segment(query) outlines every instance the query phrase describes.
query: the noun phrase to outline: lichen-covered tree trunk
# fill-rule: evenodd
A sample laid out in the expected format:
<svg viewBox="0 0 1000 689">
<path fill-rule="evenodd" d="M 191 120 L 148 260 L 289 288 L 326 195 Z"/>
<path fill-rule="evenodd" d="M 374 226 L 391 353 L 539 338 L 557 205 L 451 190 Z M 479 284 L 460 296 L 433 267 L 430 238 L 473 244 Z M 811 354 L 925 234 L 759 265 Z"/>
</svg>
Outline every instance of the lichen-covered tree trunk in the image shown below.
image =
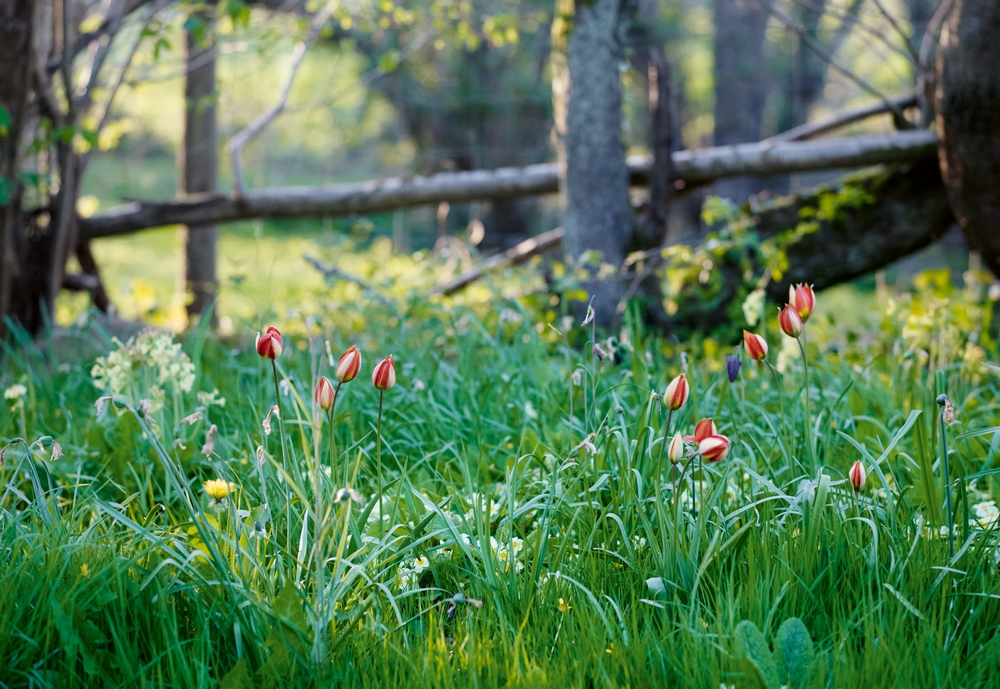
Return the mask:
<svg viewBox="0 0 1000 689">
<path fill-rule="evenodd" d="M 619 66 L 623 57 L 619 37 L 624 8 L 621 0 L 595 0 L 589 3 L 577 3 L 570 17 L 565 15 L 565 71 L 556 77 L 553 87 L 563 176 L 561 190 L 564 200 L 565 247 L 571 256 L 578 257 L 588 251 L 600 252 L 602 263 L 618 268 L 623 262 L 627 245 L 633 234 L 633 217 L 629 194 L 629 178 L 622 135 L 621 83 Z M 584 286 L 594 299 L 597 322 L 607 325 L 614 320 L 618 303 L 623 293 L 623 285 L 615 270 L 600 277 L 598 267 L 591 266 L 591 276 Z"/>
<path fill-rule="evenodd" d="M 950 21 L 944 32 L 938 58 L 936 102 L 941 172 L 952 205 L 970 247 L 981 254 L 985 264 L 1000 277 L 1000 3 L 995 0 L 956 0 Z"/>
<path fill-rule="evenodd" d="M 185 117 L 184 144 L 180 152 L 181 184 L 182 194 L 217 191 L 218 147 L 215 88 L 216 50 L 211 23 L 212 10 L 199 14 L 206 24 L 200 31 L 186 31 L 186 61 L 188 67 L 185 80 Z M 216 260 L 217 226 L 212 224 L 182 228 L 185 244 L 184 291 L 192 294 L 192 300 L 186 307 L 190 317 L 202 314 L 214 302 L 216 291 Z"/>
</svg>

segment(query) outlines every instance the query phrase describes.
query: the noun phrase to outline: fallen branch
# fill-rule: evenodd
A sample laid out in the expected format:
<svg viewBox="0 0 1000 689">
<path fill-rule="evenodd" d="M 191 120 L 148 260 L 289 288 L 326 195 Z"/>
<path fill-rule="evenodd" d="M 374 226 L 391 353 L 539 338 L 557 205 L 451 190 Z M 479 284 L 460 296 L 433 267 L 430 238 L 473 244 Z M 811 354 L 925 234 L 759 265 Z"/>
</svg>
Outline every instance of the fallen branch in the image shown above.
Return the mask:
<svg viewBox="0 0 1000 689">
<path fill-rule="evenodd" d="M 243 197 L 193 194 L 182 200 L 128 203 L 80 221 L 81 240 L 132 233 L 138 230 L 176 224 L 195 226 L 255 218 L 278 219 L 346 216 L 381 213 L 414 206 L 516 198 L 559 192 L 558 165 L 551 163 L 518 168 L 505 168 L 489 171 L 451 172 L 405 178 L 390 178 L 359 183 L 263 189 L 249 192 Z M 930 130 L 915 130 L 883 135 L 872 135 L 804 142 L 753 143 L 677 152 L 672 155 L 674 179 L 686 186 L 728 177 L 774 175 L 817 170 L 858 168 L 883 163 L 916 161 L 936 156 L 936 137 Z M 647 186 L 651 162 L 645 155 L 628 159 L 632 185 Z"/>
<path fill-rule="evenodd" d="M 565 234 L 564 228 L 559 227 L 522 242 L 509 249 L 486 260 L 463 273 L 435 292 L 448 296 L 458 292 L 479 279 L 489 272 L 499 268 L 520 265 L 533 257 L 555 249 L 559 247 Z"/>
<path fill-rule="evenodd" d="M 373 287 L 360 280 L 360 279 L 346 273 L 335 267 L 330 266 L 311 256 L 304 255 L 303 259 L 317 270 L 326 278 L 334 278 L 343 281 L 349 282 L 358 286 L 367 294 L 384 305 L 389 305 L 390 301 L 384 297 Z"/>
</svg>

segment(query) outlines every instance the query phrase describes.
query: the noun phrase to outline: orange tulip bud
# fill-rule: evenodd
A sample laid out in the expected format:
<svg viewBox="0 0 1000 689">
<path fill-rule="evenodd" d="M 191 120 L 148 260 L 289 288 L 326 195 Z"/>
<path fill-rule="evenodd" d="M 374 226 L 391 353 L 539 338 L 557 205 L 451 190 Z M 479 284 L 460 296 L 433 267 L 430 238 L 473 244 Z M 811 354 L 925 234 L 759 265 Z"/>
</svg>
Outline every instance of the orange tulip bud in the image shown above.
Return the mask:
<svg viewBox="0 0 1000 689">
<path fill-rule="evenodd" d="M 361 354 L 357 347 L 353 345 L 342 354 L 337 363 L 335 370 L 335 377 L 341 383 L 347 383 L 354 379 L 357 375 L 360 369 L 362 362 Z"/>
<path fill-rule="evenodd" d="M 381 391 L 387 390 L 394 386 L 396 381 L 395 367 L 392 356 L 390 355 L 376 365 L 372 375 L 372 380 L 375 387 Z"/>
<path fill-rule="evenodd" d="M 728 454 L 730 450 L 730 441 L 726 436 L 718 435 L 713 435 L 699 441 L 698 452 L 707 462 L 717 462 L 723 460 Z"/>
<path fill-rule="evenodd" d="M 670 410 L 675 411 L 683 407 L 687 400 L 690 392 L 688 383 L 683 373 L 673 379 L 668 385 L 664 394 L 663 402 Z"/>
<path fill-rule="evenodd" d="M 760 361 L 766 358 L 768 351 L 768 345 L 762 336 L 743 330 L 744 347 L 747 354 L 750 358 L 756 361 Z"/>
<path fill-rule="evenodd" d="M 277 358 L 282 354 L 283 345 L 281 335 L 277 328 L 273 327 L 268 327 L 264 335 L 257 334 L 256 345 L 257 352 L 261 357 L 272 360 Z"/>
<path fill-rule="evenodd" d="M 864 488 L 866 477 L 866 473 L 861 461 L 856 461 L 851 467 L 849 471 L 849 481 L 856 493 L 861 492 Z"/>
<path fill-rule="evenodd" d="M 798 338 L 801 334 L 803 329 L 803 322 L 795 308 L 788 304 L 779 312 L 779 325 L 782 331 L 787 335 L 794 338 Z"/>
<path fill-rule="evenodd" d="M 327 377 L 322 376 L 317 383 L 314 392 L 314 399 L 319 407 L 324 411 L 328 411 L 333 407 L 336 393 L 331 381 Z"/>
<path fill-rule="evenodd" d="M 807 321 L 815 309 L 815 295 L 811 285 L 803 284 L 793 286 L 789 286 L 789 303 L 796 311 L 803 322 Z"/>
</svg>

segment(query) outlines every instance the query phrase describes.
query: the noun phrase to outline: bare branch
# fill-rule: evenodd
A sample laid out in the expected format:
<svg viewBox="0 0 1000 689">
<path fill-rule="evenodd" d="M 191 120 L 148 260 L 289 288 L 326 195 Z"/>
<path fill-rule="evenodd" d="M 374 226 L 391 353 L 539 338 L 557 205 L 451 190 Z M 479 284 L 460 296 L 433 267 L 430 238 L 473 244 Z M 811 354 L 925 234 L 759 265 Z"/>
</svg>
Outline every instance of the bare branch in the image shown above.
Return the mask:
<svg viewBox="0 0 1000 689">
<path fill-rule="evenodd" d="M 304 40 L 296 44 L 291 64 L 277 104 L 254 119 L 249 125 L 232 137 L 229 144 L 231 168 L 236 196 L 240 198 L 246 196 L 247 192 L 242 173 L 242 150 L 248 141 L 261 132 L 284 111 L 294 82 L 308 49 L 318 37 L 322 27 L 334 9 L 330 3 L 311 20 L 309 33 Z"/>
<path fill-rule="evenodd" d="M 771 143 L 809 140 L 863 120 L 893 111 L 884 104 L 880 103 L 861 108 L 835 113 L 829 117 L 821 120 L 806 123 L 771 137 L 764 141 Z M 892 101 L 901 110 L 917 106 L 918 100 L 916 93 Z"/>
<path fill-rule="evenodd" d="M 943 0 L 929 22 L 922 38 L 919 53 L 919 61 L 926 71 L 930 72 L 930 59 L 934 46 L 937 33 L 950 12 L 954 4 L 954 0 Z"/>
<path fill-rule="evenodd" d="M 565 235 L 565 228 L 559 227 L 519 243 L 513 247 L 486 260 L 463 273 L 435 291 L 446 296 L 454 294 L 481 278 L 487 273 L 502 267 L 521 265 L 533 257 L 555 249 L 560 246 Z"/>
<path fill-rule="evenodd" d="M 380 294 L 372 286 L 353 276 L 346 273 L 335 267 L 326 264 L 315 258 L 304 254 L 303 259 L 317 270 L 326 278 L 332 277 L 340 280 L 349 282 L 358 286 L 367 294 L 384 305 L 390 304 L 389 300 Z"/>
<path fill-rule="evenodd" d="M 253 218 L 285 218 L 332 217 L 385 212 L 406 207 L 532 196 L 559 192 L 558 164 L 551 163 L 517 168 L 505 168 L 488 171 L 449 172 L 426 176 L 374 180 L 369 182 L 301 187 L 282 187 L 252 191 L 245 196 L 196 195 L 180 200 L 129 203 L 81 220 L 81 238 L 91 238 L 127 234 L 137 230 L 175 224 L 192 226 Z M 688 186 L 727 177 L 762 176 L 814 170 L 855 168 L 883 163 L 913 161 L 936 156 L 936 136 L 929 130 L 914 130 L 885 135 L 871 135 L 806 142 L 762 142 L 676 152 L 671 157 L 675 186 Z M 628 166 L 632 185 L 648 185 L 651 163 L 647 156 L 629 157 Z"/>
<path fill-rule="evenodd" d="M 842 63 L 815 39 L 779 10 L 768 0 L 757 0 L 759 4 L 787 28 L 798 35 L 801 40 L 819 56 L 865 91 L 876 97 L 904 122 L 905 120 L 902 113 L 887 97 L 848 67 Z"/>
</svg>

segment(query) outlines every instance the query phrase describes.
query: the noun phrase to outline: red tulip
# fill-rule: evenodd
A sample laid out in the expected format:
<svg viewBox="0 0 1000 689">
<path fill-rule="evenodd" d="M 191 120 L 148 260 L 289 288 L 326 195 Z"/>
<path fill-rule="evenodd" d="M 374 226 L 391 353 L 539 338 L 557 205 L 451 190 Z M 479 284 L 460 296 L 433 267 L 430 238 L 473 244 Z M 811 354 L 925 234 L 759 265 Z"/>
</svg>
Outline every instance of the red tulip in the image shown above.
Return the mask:
<svg viewBox="0 0 1000 689">
<path fill-rule="evenodd" d="M 688 383 L 683 373 L 673 379 L 668 385 L 664 393 L 663 402 L 671 411 L 675 411 L 683 407 L 687 400 L 690 392 Z"/>
<path fill-rule="evenodd" d="M 728 454 L 730 450 L 730 441 L 726 436 L 718 435 L 712 435 L 699 442 L 698 451 L 701 456 L 707 461 L 711 463 L 723 460 Z"/>
<path fill-rule="evenodd" d="M 314 392 L 314 399 L 320 408 L 324 411 L 328 411 L 333 407 L 336 393 L 331 381 L 327 377 L 322 376 L 317 383 Z"/>
<path fill-rule="evenodd" d="M 396 381 L 395 365 L 391 355 L 378 363 L 373 371 L 372 380 L 375 387 L 379 390 L 384 392 L 394 386 Z"/>
<path fill-rule="evenodd" d="M 803 321 L 794 307 L 788 304 L 779 312 L 779 325 L 782 331 L 787 335 L 794 338 L 798 338 L 801 334 L 803 329 Z"/>
<path fill-rule="evenodd" d="M 858 493 L 862 491 L 864 487 L 866 479 L 866 473 L 861 461 L 856 461 L 851 467 L 848 475 L 850 484 L 851 484 L 855 492 Z"/>
<path fill-rule="evenodd" d="M 698 422 L 695 428 L 694 435 L 690 436 L 685 436 L 684 440 L 688 442 L 700 443 L 703 440 L 711 436 L 717 435 L 717 428 L 714 422 L 711 418 L 705 418 Z"/>
<path fill-rule="evenodd" d="M 789 287 L 789 303 L 796 311 L 803 322 L 807 321 L 815 309 L 815 295 L 811 285 L 803 284 Z"/>
<path fill-rule="evenodd" d="M 750 358 L 756 361 L 760 361 L 766 358 L 768 351 L 768 345 L 762 336 L 743 330 L 744 347 L 747 354 Z"/>
<path fill-rule="evenodd" d="M 273 327 L 268 327 L 263 337 L 258 333 L 256 341 L 256 348 L 257 352 L 261 357 L 272 360 L 277 358 L 282 354 L 283 345 L 281 335 L 277 328 Z"/>
<path fill-rule="evenodd" d="M 340 383 L 347 383 L 354 379 L 357 375 L 360 369 L 362 361 L 361 354 L 357 347 L 353 345 L 342 354 L 337 363 L 335 370 L 335 376 Z"/>
</svg>

